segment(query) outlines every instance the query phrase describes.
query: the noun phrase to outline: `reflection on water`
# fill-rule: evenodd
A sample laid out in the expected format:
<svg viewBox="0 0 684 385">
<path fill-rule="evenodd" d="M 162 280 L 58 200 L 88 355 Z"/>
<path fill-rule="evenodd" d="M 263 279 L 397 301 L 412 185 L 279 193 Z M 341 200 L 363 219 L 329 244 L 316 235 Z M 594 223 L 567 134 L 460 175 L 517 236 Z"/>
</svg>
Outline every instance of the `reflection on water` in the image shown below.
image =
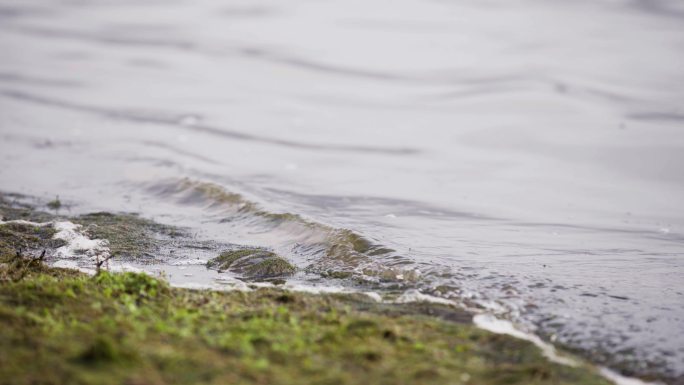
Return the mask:
<svg viewBox="0 0 684 385">
<path fill-rule="evenodd" d="M 637 374 L 652 367 L 680 382 L 684 375 L 684 168 L 684 8 L 679 2 L 662 0 L 570 1 L 379 0 L 307 1 L 92 1 L 0 0 L 0 181 L 2 189 L 47 197 L 57 194 L 79 204 L 74 210 L 133 210 L 162 221 L 189 226 L 203 238 L 275 248 L 311 274 L 340 269 L 377 281 L 487 306 L 548 338 L 579 349 L 599 349 L 593 360 L 624 363 Z M 192 194 L 200 186 L 212 186 L 212 193 Z"/>
</svg>

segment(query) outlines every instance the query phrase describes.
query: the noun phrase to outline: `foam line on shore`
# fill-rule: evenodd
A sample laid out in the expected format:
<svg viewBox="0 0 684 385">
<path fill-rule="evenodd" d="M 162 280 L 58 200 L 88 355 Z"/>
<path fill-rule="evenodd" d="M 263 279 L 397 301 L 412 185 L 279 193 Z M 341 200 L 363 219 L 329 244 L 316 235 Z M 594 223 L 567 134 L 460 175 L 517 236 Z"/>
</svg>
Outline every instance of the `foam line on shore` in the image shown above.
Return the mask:
<svg viewBox="0 0 684 385">
<path fill-rule="evenodd" d="M 473 319 L 475 325 L 485 330 L 495 333 L 508 335 L 531 342 L 541 349 L 544 355 L 553 362 L 574 367 L 579 364 L 576 360 L 566 357 L 560 356 L 557 352 L 554 346 L 544 341 L 539 337 L 533 334 L 524 332 L 516 328 L 510 321 L 499 319 L 490 314 L 484 313 L 476 315 Z M 618 385 L 664 385 L 661 383 L 647 382 L 636 378 L 628 377 L 622 375 L 606 367 L 599 367 L 599 372 L 602 376 Z"/>
</svg>

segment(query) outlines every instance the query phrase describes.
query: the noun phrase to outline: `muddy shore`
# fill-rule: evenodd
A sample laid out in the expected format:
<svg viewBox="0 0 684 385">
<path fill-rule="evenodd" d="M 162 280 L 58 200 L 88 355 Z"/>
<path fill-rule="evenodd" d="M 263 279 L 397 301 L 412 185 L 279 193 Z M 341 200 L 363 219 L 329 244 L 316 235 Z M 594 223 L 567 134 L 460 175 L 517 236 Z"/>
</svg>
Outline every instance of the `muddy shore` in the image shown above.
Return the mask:
<svg viewBox="0 0 684 385">
<path fill-rule="evenodd" d="M 265 288 L 247 282 L 248 289 L 223 292 L 173 288 L 162 278 L 139 273 L 107 271 L 104 259 L 95 254 L 92 274 L 49 266 L 68 243 L 56 236 L 58 222 L 72 220 L 84 234 L 105 242 L 111 259 L 152 258 L 160 240 L 151 237 L 149 231 L 163 232 L 171 239 L 181 238 L 183 232 L 129 215 L 99 213 L 73 218 L 66 218 L 11 201 L 7 195 L 2 198 L 0 233 L 0 375 L 3 384 L 118 384 L 250 383 L 259 384 L 291 384 L 300 383 L 337 384 L 365 383 L 478 384 L 608 384 L 595 367 L 583 363 L 575 367 L 550 362 L 537 347 L 527 341 L 478 329 L 472 323 L 472 313 L 452 306 L 427 302 L 385 303 L 363 294 L 306 294 L 278 289 L 277 281 Z M 253 268 L 253 278 L 286 278 L 293 269 L 282 260 L 276 264 L 285 267 L 280 273 L 271 267 L 263 277 Z M 60 201 L 49 202 L 48 209 L 58 210 Z M 261 261 L 274 256 L 258 252 Z"/>
</svg>

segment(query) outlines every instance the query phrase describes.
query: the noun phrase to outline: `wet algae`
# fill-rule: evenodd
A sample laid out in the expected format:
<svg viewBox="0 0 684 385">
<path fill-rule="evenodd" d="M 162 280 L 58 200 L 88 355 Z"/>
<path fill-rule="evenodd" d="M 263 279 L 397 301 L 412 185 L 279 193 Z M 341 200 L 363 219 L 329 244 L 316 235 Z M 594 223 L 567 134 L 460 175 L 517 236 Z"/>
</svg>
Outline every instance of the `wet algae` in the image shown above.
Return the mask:
<svg viewBox="0 0 684 385">
<path fill-rule="evenodd" d="M 267 250 L 259 249 L 240 249 L 223 252 L 217 257 L 207 262 L 207 267 L 216 269 L 221 271 L 228 270 L 242 275 L 247 278 L 260 279 L 282 277 L 291 275 L 297 270 L 288 261 L 272 252 Z"/>
<path fill-rule="evenodd" d="M 106 212 L 98 212 L 77 216 L 73 221 L 84 226 L 87 234 L 93 239 L 107 239 L 111 254 L 117 257 L 126 257 L 139 259 L 145 257 L 153 257 L 154 252 L 159 251 L 160 237 L 175 237 L 181 235 L 180 231 L 169 226 L 165 226 L 150 220 L 142 218 L 134 214 L 114 214 Z"/>
</svg>

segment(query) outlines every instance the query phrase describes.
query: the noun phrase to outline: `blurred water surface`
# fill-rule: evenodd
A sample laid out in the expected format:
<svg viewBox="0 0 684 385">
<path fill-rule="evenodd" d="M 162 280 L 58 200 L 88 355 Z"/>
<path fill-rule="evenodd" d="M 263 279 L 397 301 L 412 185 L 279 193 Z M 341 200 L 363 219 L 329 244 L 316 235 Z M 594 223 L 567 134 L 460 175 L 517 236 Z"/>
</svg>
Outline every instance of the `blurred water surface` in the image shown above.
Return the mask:
<svg viewBox="0 0 684 385">
<path fill-rule="evenodd" d="M 416 272 L 421 289 L 475 302 L 510 317 L 549 338 L 586 351 L 600 349 L 591 359 L 612 364 L 625 362 L 637 373 L 654 369 L 681 382 L 684 372 L 684 6 L 679 1 L 633 0 L 330 0 L 326 1 L 150 0 L 0 0 L 0 185 L 2 189 L 50 198 L 56 194 L 80 205 L 73 210 L 100 209 L 130 211 L 192 228 L 201 236 L 274 248 L 305 268 L 326 259 L 325 268 L 354 268 L 354 262 Z M 329 243 L 345 237 L 347 228 L 377 246 L 372 253 L 363 248 L 363 262 L 331 256 Z M 218 194 L 194 194 L 186 190 L 204 183 L 239 194 L 260 208 L 237 215 Z M 292 213 L 292 218 L 263 213 Z"/>
</svg>

